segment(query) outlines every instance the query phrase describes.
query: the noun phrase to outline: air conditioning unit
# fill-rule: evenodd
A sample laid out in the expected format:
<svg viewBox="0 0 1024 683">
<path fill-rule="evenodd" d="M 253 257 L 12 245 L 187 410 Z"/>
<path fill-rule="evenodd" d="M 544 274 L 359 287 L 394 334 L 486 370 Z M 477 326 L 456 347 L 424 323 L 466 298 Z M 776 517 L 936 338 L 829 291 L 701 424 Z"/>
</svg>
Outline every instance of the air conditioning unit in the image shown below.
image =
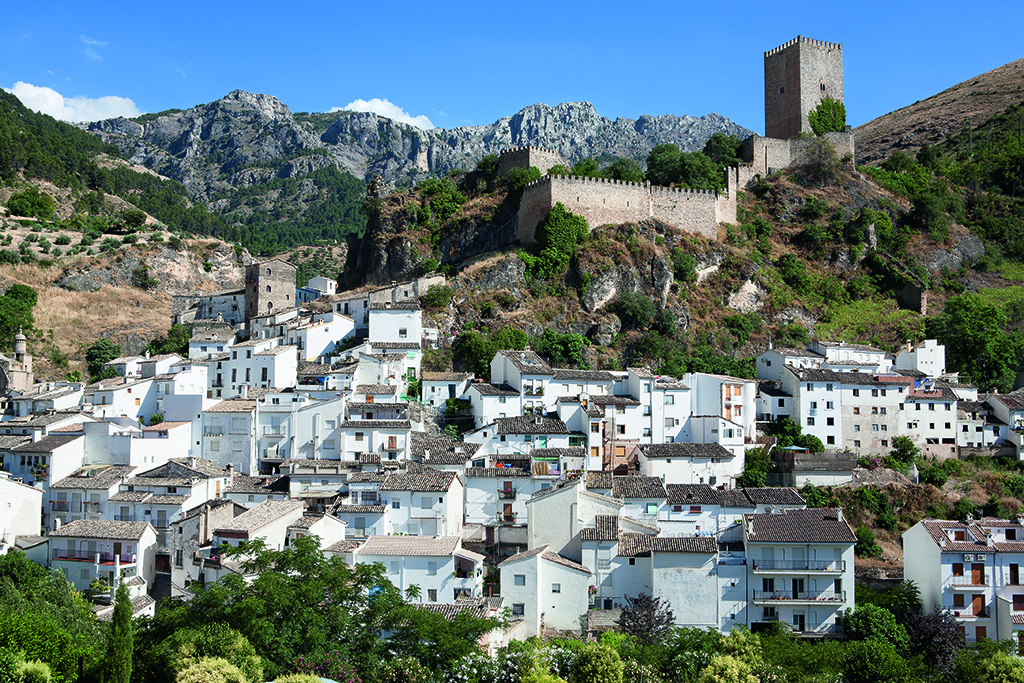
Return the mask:
<svg viewBox="0 0 1024 683">
<path fill-rule="evenodd" d="M 972 554 L 964 554 L 963 557 L 963 561 L 966 562 L 973 562 L 975 558 L 976 557 Z"/>
</svg>

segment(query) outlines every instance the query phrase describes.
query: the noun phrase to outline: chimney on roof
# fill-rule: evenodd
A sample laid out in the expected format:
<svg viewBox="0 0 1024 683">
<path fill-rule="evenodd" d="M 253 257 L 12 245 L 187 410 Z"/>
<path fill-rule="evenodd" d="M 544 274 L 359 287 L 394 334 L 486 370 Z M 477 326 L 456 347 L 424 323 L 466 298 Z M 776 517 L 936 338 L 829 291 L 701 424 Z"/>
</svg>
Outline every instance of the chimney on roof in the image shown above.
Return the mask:
<svg viewBox="0 0 1024 683">
<path fill-rule="evenodd" d="M 233 481 L 234 475 L 235 475 L 233 463 L 228 463 L 225 468 L 227 473 L 228 485 L 230 486 Z"/>
<path fill-rule="evenodd" d="M 836 509 L 837 515 L 837 520 L 841 522 L 843 521 L 843 517 L 842 508 L 838 508 Z"/>
</svg>

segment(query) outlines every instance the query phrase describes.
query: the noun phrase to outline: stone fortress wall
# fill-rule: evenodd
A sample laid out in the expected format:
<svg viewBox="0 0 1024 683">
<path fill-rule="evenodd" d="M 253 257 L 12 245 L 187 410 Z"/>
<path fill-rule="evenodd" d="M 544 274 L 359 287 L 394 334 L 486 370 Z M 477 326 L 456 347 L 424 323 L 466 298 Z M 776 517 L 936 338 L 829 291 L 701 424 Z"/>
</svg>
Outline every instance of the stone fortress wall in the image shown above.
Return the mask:
<svg viewBox="0 0 1024 683">
<path fill-rule="evenodd" d="M 536 226 L 559 201 L 571 212 L 583 216 L 592 227 L 607 224 L 618 224 L 653 219 L 714 239 L 717 235 L 718 222 L 736 222 L 736 191 L 739 187 L 740 171 L 734 167 L 726 172 L 726 190 L 720 194 L 711 191 L 653 186 L 649 182 L 637 183 L 598 178 L 570 176 L 546 176 L 525 186 L 519 210 L 518 239 L 525 243 L 534 241 Z"/>
<path fill-rule="evenodd" d="M 767 175 L 784 168 L 805 163 L 809 160 L 808 152 L 815 141 L 811 139 L 783 139 L 764 137 L 754 134 L 742 143 L 738 153 L 740 158 L 754 169 L 751 177 L 756 174 Z M 844 132 L 830 132 L 824 136 L 834 149 L 840 159 L 848 155 L 852 158 L 855 152 L 854 134 L 848 125 Z"/>
</svg>

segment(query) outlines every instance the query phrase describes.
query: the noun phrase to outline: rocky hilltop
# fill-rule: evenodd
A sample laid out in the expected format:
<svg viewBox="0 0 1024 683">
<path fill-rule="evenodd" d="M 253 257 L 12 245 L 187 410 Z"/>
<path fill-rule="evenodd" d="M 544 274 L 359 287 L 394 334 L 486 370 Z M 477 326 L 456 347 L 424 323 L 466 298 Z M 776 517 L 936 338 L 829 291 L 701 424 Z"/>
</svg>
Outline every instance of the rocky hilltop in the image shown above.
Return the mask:
<svg viewBox="0 0 1024 683">
<path fill-rule="evenodd" d="M 484 155 L 514 146 L 535 145 L 558 150 L 571 161 L 607 154 L 641 159 L 657 144 L 674 143 L 687 152 L 700 149 L 713 133 L 720 131 L 743 138 L 751 132 L 715 113 L 700 117 L 661 115 L 633 119 L 600 117 L 590 102 L 564 103 L 553 107 L 538 103 L 486 126 L 423 130 L 369 113 L 294 114 L 273 96 L 235 91 L 220 100 L 188 109 L 132 120 L 117 118 L 88 124 L 89 131 L 120 147 L 126 159 L 183 183 L 195 199 L 208 202 L 232 188 L 241 189 L 280 178 L 299 178 L 332 164 L 365 181 L 377 174 L 390 183 L 409 184 L 426 175 L 442 175 L 453 169 L 473 166 Z"/>
</svg>

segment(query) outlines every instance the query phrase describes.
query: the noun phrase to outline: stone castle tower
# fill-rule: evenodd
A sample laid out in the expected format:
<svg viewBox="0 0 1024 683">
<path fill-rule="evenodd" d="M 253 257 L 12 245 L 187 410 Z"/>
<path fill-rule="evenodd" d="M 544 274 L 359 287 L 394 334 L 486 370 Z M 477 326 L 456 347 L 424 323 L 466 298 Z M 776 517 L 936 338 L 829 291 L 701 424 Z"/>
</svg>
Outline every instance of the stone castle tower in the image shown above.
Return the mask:
<svg viewBox="0 0 1024 683">
<path fill-rule="evenodd" d="M 804 132 L 812 132 L 807 116 L 826 95 L 839 101 L 843 100 L 843 77 L 842 44 L 824 42 L 800 36 L 764 54 L 765 102 L 765 136 L 771 138 L 790 139 Z"/>
<path fill-rule="evenodd" d="M 253 263 L 246 267 L 245 288 L 245 316 L 246 322 L 257 316 L 271 314 L 295 306 L 295 292 L 297 267 L 282 259 L 277 258 L 260 263 Z"/>
</svg>

